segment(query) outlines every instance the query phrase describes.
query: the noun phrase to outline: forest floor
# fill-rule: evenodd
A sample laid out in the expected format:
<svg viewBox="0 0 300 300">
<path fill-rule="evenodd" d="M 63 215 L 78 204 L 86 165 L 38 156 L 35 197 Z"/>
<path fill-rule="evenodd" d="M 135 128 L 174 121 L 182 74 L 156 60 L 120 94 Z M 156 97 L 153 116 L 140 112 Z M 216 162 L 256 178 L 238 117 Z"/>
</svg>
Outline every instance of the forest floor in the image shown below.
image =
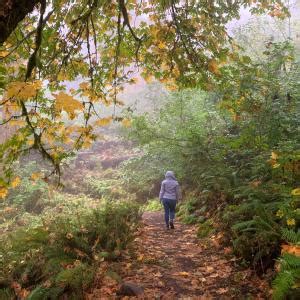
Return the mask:
<svg viewBox="0 0 300 300">
<path fill-rule="evenodd" d="M 218 235 L 205 239 L 197 239 L 195 226 L 183 224 L 177 221 L 175 225 L 175 230 L 167 230 L 164 225 L 162 212 L 146 212 L 143 216 L 143 225 L 137 235 L 133 244 L 134 249 L 123 255 L 120 261 L 112 263 L 103 263 L 99 271 L 94 288 L 86 295 L 86 299 L 132 299 L 137 298 L 150 299 L 270 299 L 270 289 L 266 280 L 258 277 L 249 269 L 242 269 L 237 263 L 229 248 L 223 248 L 218 242 Z M 143 294 L 139 296 L 125 296 L 119 293 L 122 282 L 131 283 L 137 286 L 138 291 L 143 289 Z"/>
</svg>

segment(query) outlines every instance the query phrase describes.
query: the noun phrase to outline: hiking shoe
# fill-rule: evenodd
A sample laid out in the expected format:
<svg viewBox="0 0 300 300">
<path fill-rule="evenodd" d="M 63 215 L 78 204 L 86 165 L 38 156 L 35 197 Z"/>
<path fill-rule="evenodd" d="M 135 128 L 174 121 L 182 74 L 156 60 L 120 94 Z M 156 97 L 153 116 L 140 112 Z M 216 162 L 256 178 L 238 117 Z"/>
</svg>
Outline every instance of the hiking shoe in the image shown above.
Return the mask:
<svg viewBox="0 0 300 300">
<path fill-rule="evenodd" d="M 170 221 L 170 228 L 173 229 L 174 229 L 174 226 L 173 221 Z"/>
</svg>

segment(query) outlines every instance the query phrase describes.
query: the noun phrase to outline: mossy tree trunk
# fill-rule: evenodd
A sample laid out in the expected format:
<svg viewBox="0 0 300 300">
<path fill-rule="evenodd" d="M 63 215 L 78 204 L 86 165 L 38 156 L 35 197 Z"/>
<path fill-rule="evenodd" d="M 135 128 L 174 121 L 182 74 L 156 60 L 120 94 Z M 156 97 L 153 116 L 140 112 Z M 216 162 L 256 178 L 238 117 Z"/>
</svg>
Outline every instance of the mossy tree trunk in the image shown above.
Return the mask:
<svg viewBox="0 0 300 300">
<path fill-rule="evenodd" d="M 20 21 L 24 19 L 26 15 L 33 11 L 35 5 L 41 1 L 39 0 L 0 0 L 0 44 L 6 41 L 6 40 L 16 27 Z"/>
</svg>

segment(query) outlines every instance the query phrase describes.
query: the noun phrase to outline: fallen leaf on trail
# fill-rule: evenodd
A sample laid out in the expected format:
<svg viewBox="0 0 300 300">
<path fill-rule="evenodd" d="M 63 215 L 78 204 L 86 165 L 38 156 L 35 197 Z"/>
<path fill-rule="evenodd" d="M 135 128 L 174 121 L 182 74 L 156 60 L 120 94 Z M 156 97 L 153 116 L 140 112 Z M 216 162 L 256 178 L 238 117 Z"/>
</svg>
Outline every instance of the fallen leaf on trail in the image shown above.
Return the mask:
<svg viewBox="0 0 300 300">
<path fill-rule="evenodd" d="M 217 238 L 213 238 L 212 240 L 212 244 L 216 247 L 218 247 L 216 248 L 220 247 L 220 243 Z"/>
<path fill-rule="evenodd" d="M 225 247 L 224 250 L 224 254 L 231 254 L 232 252 L 232 248 L 230 247 Z"/>
<path fill-rule="evenodd" d="M 142 254 L 138 256 L 137 259 L 138 261 L 142 261 L 144 257 L 144 255 Z"/>
<path fill-rule="evenodd" d="M 219 294 L 223 294 L 228 292 L 228 288 L 219 288 L 216 292 Z"/>
<path fill-rule="evenodd" d="M 188 276 L 191 275 L 187 272 L 179 272 L 178 275 L 183 276 Z"/>
<path fill-rule="evenodd" d="M 152 276 L 157 277 L 162 277 L 162 274 L 159 272 L 156 273 Z"/>
<path fill-rule="evenodd" d="M 105 295 L 110 295 L 114 294 L 115 290 L 109 287 L 102 287 L 101 290 L 101 294 L 103 295 L 107 294 Z"/>
<path fill-rule="evenodd" d="M 199 286 L 199 281 L 197 279 L 193 279 L 191 282 L 191 283 L 194 288 Z"/>
<path fill-rule="evenodd" d="M 214 271 L 214 268 L 210 266 L 207 266 L 206 269 L 207 272 L 211 272 Z"/>
<path fill-rule="evenodd" d="M 157 286 L 162 287 L 165 285 L 163 281 L 158 281 Z"/>
</svg>

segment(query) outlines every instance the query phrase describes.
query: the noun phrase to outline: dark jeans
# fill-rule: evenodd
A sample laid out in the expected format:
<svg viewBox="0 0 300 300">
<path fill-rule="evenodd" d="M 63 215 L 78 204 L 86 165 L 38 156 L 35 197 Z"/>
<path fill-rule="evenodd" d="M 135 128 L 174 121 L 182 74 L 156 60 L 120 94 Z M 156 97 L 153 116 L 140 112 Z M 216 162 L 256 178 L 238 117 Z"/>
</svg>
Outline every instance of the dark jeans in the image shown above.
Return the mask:
<svg viewBox="0 0 300 300">
<path fill-rule="evenodd" d="M 169 224 L 169 220 L 171 220 L 173 221 L 175 217 L 175 210 L 177 201 L 176 200 L 163 198 L 162 201 L 162 203 L 164 207 L 165 216 L 165 220 L 167 227 Z"/>
</svg>

